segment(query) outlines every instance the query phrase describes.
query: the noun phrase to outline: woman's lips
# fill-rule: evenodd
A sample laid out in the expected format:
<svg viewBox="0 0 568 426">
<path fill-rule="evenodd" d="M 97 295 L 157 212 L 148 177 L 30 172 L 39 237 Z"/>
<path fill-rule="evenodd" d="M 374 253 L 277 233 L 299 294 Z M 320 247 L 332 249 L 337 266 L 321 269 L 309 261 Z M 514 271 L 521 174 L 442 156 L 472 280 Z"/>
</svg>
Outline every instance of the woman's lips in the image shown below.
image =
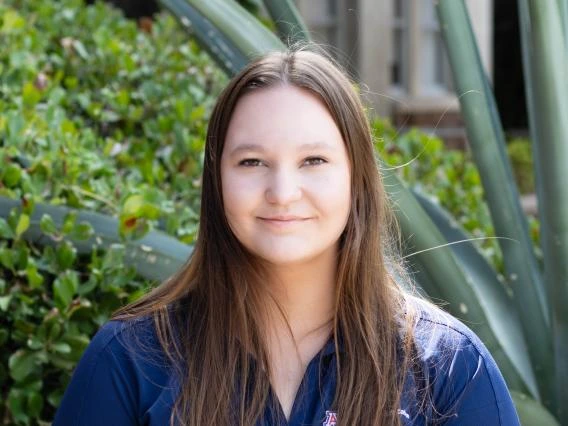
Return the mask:
<svg viewBox="0 0 568 426">
<path fill-rule="evenodd" d="M 258 217 L 263 223 L 271 225 L 277 227 L 281 228 L 290 226 L 298 224 L 306 221 L 311 218 L 297 217 L 270 217 L 266 218 L 262 217 Z"/>
</svg>

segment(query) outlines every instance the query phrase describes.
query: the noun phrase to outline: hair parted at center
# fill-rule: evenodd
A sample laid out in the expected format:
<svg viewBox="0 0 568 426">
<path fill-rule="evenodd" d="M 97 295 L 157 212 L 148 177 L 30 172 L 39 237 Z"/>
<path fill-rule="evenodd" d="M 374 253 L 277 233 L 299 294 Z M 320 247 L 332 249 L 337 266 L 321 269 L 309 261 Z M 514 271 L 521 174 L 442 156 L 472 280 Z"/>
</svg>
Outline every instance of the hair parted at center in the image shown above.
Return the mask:
<svg viewBox="0 0 568 426">
<path fill-rule="evenodd" d="M 248 252 L 232 232 L 224 213 L 220 165 L 228 126 L 238 101 L 243 95 L 280 85 L 296 87 L 311 93 L 324 103 L 343 137 L 351 167 L 351 204 L 348 220 L 339 242 L 334 318 L 332 331 L 336 346 L 341 342 L 342 350 L 337 350 L 337 382 L 333 409 L 344 425 L 400 425 L 398 411 L 406 369 L 412 361 L 412 326 L 414 321 L 412 307 L 392 276 L 390 249 L 394 227 L 376 159 L 369 123 L 359 96 L 352 82 L 342 70 L 323 54 L 304 49 L 267 54 L 251 63 L 232 79 L 220 95 L 212 113 L 207 134 L 204 159 L 199 230 L 192 255 L 179 272 L 138 301 L 118 311 L 114 318 L 125 320 L 151 316 L 162 347 L 179 374 L 180 392 L 172 413 L 172 423 L 194 426 L 209 425 L 254 425 L 263 413 L 268 400 L 270 385 L 265 325 L 267 313 L 262 304 L 266 299 L 265 270 L 261 261 Z"/>
</svg>

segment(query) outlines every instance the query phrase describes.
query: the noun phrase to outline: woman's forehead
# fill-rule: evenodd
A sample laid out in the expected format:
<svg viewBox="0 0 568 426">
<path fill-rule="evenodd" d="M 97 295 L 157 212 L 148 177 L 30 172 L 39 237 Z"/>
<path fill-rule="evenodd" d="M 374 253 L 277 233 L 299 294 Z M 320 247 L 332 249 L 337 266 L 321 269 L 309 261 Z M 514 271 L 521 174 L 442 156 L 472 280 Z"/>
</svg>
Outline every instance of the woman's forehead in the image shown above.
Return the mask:
<svg viewBox="0 0 568 426">
<path fill-rule="evenodd" d="M 325 104 L 314 94 L 307 90 L 288 85 L 280 85 L 273 87 L 263 88 L 249 92 L 239 99 L 231 117 L 225 140 L 225 148 L 230 151 L 247 149 L 260 151 L 268 149 L 277 145 L 292 145 L 296 148 L 304 150 L 315 149 L 333 149 L 343 144 L 341 133 Z"/>
</svg>

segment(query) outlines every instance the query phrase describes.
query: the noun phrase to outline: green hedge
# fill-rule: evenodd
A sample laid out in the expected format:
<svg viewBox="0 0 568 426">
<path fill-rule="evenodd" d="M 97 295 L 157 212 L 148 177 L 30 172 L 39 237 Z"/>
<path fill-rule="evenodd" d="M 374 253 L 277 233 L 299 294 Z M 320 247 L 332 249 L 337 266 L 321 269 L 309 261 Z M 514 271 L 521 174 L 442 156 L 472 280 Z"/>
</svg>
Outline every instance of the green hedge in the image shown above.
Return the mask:
<svg viewBox="0 0 568 426">
<path fill-rule="evenodd" d="M 153 282 L 139 276 L 134 268 L 125 266 L 131 241 L 157 228 L 186 244 L 192 244 L 198 221 L 201 164 L 206 125 L 212 105 L 226 78 L 186 35 L 170 15 L 159 14 L 149 33 L 141 30 L 118 12 L 101 3 L 86 8 L 80 0 L 42 0 L 30 1 L 5 0 L 0 7 L 0 175 L 0 231 L 0 418 L 7 424 L 33 424 L 50 422 L 73 369 L 94 332 L 117 307 L 140 296 Z M 373 123 L 378 147 L 388 167 L 396 167 L 407 182 L 437 197 L 474 236 L 493 235 L 476 168 L 464 153 L 444 151 L 441 141 L 416 131 L 400 135 L 382 119 Z M 85 243 L 101 238 L 81 211 L 97 212 L 116 219 L 116 237 L 106 250 L 85 250 Z M 73 208 L 60 221 L 47 214 L 35 220 L 40 206 L 45 204 Z M 490 240 L 482 245 L 497 265 L 501 262 L 496 243 Z M 24 238 L 34 226 L 42 232 L 43 240 Z M 17 201 L 21 208 L 6 207 Z"/>
<path fill-rule="evenodd" d="M 117 307 L 138 296 L 151 284 L 123 265 L 127 241 L 157 227 L 186 243 L 193 242 L 198 218 L 202 150 L 209 111 L 226 78 L 186 35 L 168 14 L 160 15 L 149 33 L 139 30 L 136 25 L 102 3 L 87 8 L 78 0 L 24 2 L 7 0 L 0 7 L 0 197 L 19 200 L 24 209 L 11 209 L 0 224 L 0 418 L 9 423 L 27 424 L 51 420 L 73 368 L 94 332 Z M 120 218 L 117 239 L 107 252 L 96 250 L 84 254 L 67 237 L 83 242 L 93 236 L 93 227 L 69 213 L 59 225 L 48 214 L 37 224 L 29 222 L 40 203 L 90 210 Z M 21 237 L 32 226 L 39 226 L 50 244 L 44 245 Z"/>
<path fill-rule="evenodd" d="M 378 119 L 373 122 L 377 150 L 384 162 L 384 167 L 396 169 L 400 177 L 415 190 L 427 194 L 451 213 L 461 226 L 474 238 L 479 238 L 474 243 L 499 272 L 503 272 L 504 265 L 501 251 L 495 235 L 488 207 L 483 197 L 483 190 L 479 173 L 468 151 L 446 149 L 442 140 L 414 129 L 401 134 L 386 121 Z M 540 248 L 538 220 L 533 217 L 527 217 L 537 257 L 542 260 L 542 252 Z M 524 145 L 516 150 L 526 154 L 526 147 L 530 152 L 530 147 Z M 520 156 L 511 153 L 514 162 Z"/>
</svg>

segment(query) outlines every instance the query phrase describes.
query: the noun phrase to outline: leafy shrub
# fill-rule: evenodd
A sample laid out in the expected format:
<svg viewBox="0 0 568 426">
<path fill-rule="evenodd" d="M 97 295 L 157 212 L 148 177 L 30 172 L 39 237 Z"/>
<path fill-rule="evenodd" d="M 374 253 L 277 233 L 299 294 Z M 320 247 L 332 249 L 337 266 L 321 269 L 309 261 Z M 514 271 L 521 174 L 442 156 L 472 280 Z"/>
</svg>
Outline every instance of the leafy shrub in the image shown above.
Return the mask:
<svg viewBox="0 0 568 426">
<path fill-rule="evenodd" d="M 386 121 L 378 118 L 373 124 L 377 149 L 383 161 L 383 167 L 395 168 L 402 179 L 416 190 L 430 195 L 443 207 L 448 210 L 463 228 L 470 233 L 472 238 L 479 238 L 475 243 L 499 272 L 503 272 L 503 263 L 502 254 L 495 236 L 490 214 L 484 198 L 480 175 L 468 151 L 445 149 L 442 140 L 419 131 L 415 129 L 401 135 Z M 542 253 L 539 247 L 539 234 L 538 221 L 532 217 L 528 217 L 529 225 L 538 259 L 542 259 Z"/>
<path fill-rule="evenodd" d="M 0 4 L 0 137 L 0 206 L 8 204 L 6 199 L 19 200 L 22 208 L 9 210 L 0 221 L 0 418 L 8 423 L 25 424 L 50 421 L 74 367 L 96 329 L 107 320 L 114 309 L 139 296 L 150 284 L 125 265 L 126 242 L 156 227 L 189 244 L 194 238 L 198 216 L 202 151 L 208 114 L 225 78 L 168 14 L 158 16 L 149 33 L 142 31 L 115 10 L 101 3 L 86 8 L 79 0 L 6 1 Z M 84 241 L 93 236 L 93 227 L 70 212 L 60 225 L 46 214 L 39 225 L 49 244 L 23 240 L 26 230 L 39 224 L 29 223 L 33 212 L 40 203 L 90 210 L 118 217 L 120 234 L 107 252 L 94 251 L 82 254 L 71 241 Z"/>
</svg>

